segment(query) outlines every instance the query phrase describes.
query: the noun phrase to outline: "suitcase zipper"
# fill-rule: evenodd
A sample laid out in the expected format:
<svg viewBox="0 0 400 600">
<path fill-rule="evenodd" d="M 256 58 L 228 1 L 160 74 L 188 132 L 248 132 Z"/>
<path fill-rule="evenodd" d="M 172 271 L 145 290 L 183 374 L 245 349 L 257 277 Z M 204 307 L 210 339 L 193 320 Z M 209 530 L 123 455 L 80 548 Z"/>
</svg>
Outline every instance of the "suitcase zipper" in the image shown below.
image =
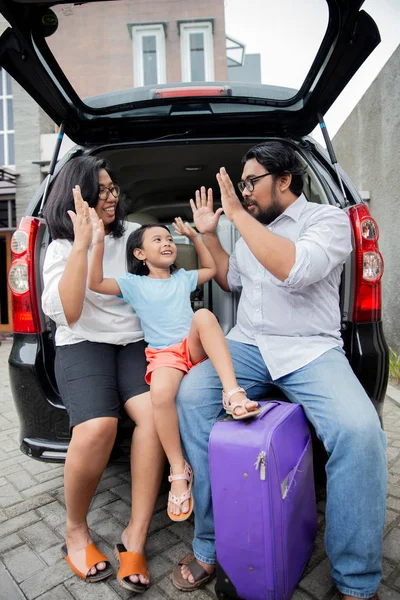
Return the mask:
<svg viewBox="0 0 400 600">
<path fill-rule="evenodd" d="M 260 471 L 260 480 L 265 481 L 266 479 L 266 453 L 265 451 L 261 451 L 257 457 L 257 459 L 255 463 L 255 468 Z"/>
</svg>

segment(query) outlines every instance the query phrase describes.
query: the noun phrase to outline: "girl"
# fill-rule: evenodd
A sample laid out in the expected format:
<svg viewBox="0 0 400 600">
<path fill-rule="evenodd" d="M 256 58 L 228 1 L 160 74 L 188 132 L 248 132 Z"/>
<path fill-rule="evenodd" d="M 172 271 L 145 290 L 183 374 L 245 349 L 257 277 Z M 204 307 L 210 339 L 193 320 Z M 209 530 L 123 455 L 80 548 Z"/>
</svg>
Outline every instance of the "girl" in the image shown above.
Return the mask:
<svg viewBox="0 0 400 600">
<path fill-rule="evenodd" d="M 103 294 L 120 296 L 134 308 L 140 319 L 147 344 L 146 353 L 148 364 L 145 380 L 149 383 L 155 426 L 170 464 L 169 480 L 172 484 L 168 502 L 168 515 L 174 521 L 182 521 L 189 517 L 193 509 L 193 500 L 191 493 L 193 474 L 190 466 L 185 461 L 181 449 L 178 422 L 174 401 L 181 380 L 191 367 L 209 356 L 223 384 L 223 403 L 226 410 L 235 420 L 253 417 L 260 413 L 256 403 L 248 400 L 244 390 L 238 386 L 229 352 L 224 335 L 214 315 L 206 309 L 200 309 L 194 315 L 190 303 L 190 292 L 200 285 L 212 279 L 217 270 L 211 255 L 192 227 L 179 218 L 175 219 L 174 226 L 176 233 L 186 236 L 192 241 L 200 260 L 201 269 L 192 271 L 179 270 L 175 272 L 174 263 L 177 256 L 177 248 L 167 227 L 162 225 L 144 225 L 129 236 L 127 244 L 127 257 L 128 273 L 119 279 L 103 278 L 103 268 L 104 224 L 95 211 L 91 210 L 91 217 L 93 224 L 93 246 L 88 275 L 88 285 L 91 290 Z"/>
</svg>

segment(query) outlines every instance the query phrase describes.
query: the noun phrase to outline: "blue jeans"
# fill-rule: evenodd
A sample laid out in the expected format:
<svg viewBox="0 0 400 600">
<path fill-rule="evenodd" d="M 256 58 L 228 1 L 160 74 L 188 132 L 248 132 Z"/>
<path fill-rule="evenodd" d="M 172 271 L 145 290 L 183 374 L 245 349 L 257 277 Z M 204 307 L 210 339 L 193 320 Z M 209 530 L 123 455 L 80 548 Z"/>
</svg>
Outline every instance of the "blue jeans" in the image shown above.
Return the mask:
<svg viewBox="0 0 400 600">
<path fill-rule="evenodd" d="M 386 503 L 387 470 L 386 455 L 386 437 L 383 432 L 375 409 L 352 370 L 342 349 L 338 347 L 327 352 L 304 367 L 273 382 L 290 400 L 303 406 L 307 418 L 314 426 L 327 451 L 329 458 L 326 466 L 327 480 L 326 528 L 325 543 L 334 582 L 342 593 L 362 598 L 370 598 L 377 590 L 382 574 L 382 542 Z M 210 432 L 215 422 L 224 414 L 221 396 L 221 383 L 211 363 L 209 359 L 191 370 L 183 380 L 176 400 L 182 440 L 187 457 L 194 471 L 195 534 L 193 548 L 196 558 L 208 564 L 215 563 L 215 541 L 208 462 L 208 443 Z M 246 391 L 249 399 L 261 399 L 269 389 L 272 380 L 258 347 L 228 340 L 230 350 L 238 382 Z"/>
</svg>

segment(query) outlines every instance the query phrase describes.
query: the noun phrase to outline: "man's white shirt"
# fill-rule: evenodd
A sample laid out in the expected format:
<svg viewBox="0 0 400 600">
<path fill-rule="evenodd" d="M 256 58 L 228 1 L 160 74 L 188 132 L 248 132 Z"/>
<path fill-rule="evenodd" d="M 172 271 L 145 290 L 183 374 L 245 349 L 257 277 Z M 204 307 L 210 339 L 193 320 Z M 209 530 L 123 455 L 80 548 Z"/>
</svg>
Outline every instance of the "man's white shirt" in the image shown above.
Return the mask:
<svg viewBox="0 0 400 600">
<path fill-rule="evenodd" d="M 255 257 L 242 237 L 238 240 L 229 261 L 228 284 L 232 291 L 241 291 L 236 324 L 227 337 L 232 340 L 258 346 L 273 380 L 277 379 L 304 366 L 330 349 L 343 345 L 340 333 L 341 319 L 339 303 L 339 289 L 343 265 L 352 249 L 350 221 L 345 211 L 333 206 L 308 202 L 306 196 L 302 195 L 266 228 L 272 232 L 292 241 L 295 245 L 296 253 L 295 262 L 285 282 L 274 277 Z"/>
</svg>

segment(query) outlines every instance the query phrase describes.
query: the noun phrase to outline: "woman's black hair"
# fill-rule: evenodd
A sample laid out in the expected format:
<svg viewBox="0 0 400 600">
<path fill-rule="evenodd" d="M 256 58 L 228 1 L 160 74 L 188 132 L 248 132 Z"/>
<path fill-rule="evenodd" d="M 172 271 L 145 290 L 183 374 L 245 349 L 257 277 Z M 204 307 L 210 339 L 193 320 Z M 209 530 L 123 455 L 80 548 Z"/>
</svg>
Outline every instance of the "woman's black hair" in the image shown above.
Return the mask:
<svg viewBox="0 0 400 600">
<path fill-rule="evenodd" d="M 150 224 L 145 224 L 130 234 L 128 238 L 126 249 L 127 271 L 132 274 L 146 276 L 149 274 L 149 269 L 145 263 L 134 256 L 134 250 L 138 248 L 142 249 L 143 243 L 144 232 L 149 229 L 157 227 L 162 227 L 170 233 L 169 229 L 166 225 L 154 223 Z M 171 273 L 177 269 L 174 263 L 170 268 Z"/>
<path fill-rule="evenodd" d="M 289 146 L 279 141 L 268 141 L 253 146 L 245 155 L 242 160 L 243 165 L 249 160 L 255 158 L 267 171 L 273 175 L 274 180 L 285 173 L 289 173 L 293 176 L 289 187 L 290 191 L 297 196 L 301 195 L 304 186 L 303 177 L 305 169 L 302 166 L 294 150 Z"/>
<path fill-rule="evenodd" d="M 67 212 L 69 210 L 75 211 L 72 189 L 76 185 L 80 186 L 82 196 L 89 206 L 95 208 L 99 200 L 99 173 L 101 169 L 106 170 L 112 181 L 116 183 L 109 164 L 104 159 L 89 155 L 84 155 L 72 159 L 63 167 L 52 185 L 44 211 L 44 216 L 48 224 L 52 239 L 61 239 L 74 240 L 73 224 Z M 116 206 L 115 219 L 109 226 L 109 234 L 116 238 L 120 238 L 125 230 L 123 220 L 126 214 L 124 199 L 120 196 Z"/>
</svg>

